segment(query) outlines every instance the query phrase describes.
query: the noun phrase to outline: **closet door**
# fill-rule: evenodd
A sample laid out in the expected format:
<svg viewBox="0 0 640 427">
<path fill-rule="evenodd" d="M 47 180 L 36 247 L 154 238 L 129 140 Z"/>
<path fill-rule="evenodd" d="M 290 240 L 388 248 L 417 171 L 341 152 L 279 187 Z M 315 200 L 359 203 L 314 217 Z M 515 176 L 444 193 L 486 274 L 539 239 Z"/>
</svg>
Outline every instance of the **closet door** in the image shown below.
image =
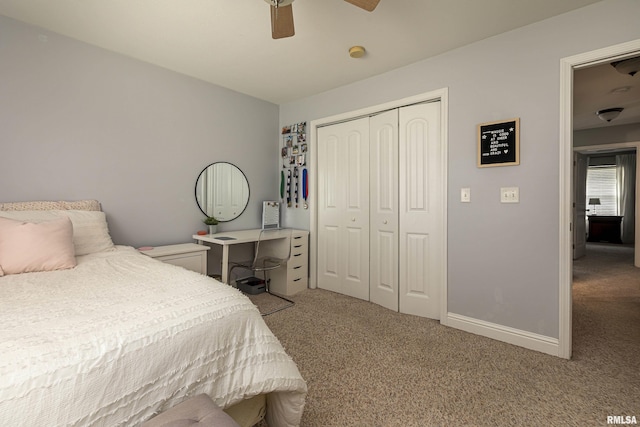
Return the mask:
<svg viewBox="0 0 640 427">
<path fill-rule="evenodd" d="M 369 301 L 369 118 L 363 118 L 318 129 L 318 260 L 317 277 L 318 287 Z"/>
<path fill-rule="evenodd" d="M 444 271 L 444 201 L 441 139 L 440 134 L 440 102 L 401 107 L 399 114 L 399 124 L 400 218 L 399 253 L 400 289 L 399 312 L 437 319 L 440 319 L 440 289 L 443 289 Z"/>
<path fill-rule="evenodd" d="M 370 117 L 370 275 L 370 301 L 392 310 L 398 311 L 398 239 L 399 227 L 398 202 L 398 110 L 396 109 Z"/>
</svg>

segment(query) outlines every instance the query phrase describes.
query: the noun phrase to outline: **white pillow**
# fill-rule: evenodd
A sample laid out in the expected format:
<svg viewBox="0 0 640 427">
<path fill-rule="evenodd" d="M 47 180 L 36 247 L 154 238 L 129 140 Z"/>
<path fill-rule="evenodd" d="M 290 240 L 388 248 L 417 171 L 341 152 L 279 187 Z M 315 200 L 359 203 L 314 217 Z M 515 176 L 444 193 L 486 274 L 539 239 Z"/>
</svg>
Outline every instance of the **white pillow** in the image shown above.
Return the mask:
<svg viewBox="0 0 640 427">
<path fill-rule="evenodd" d="M 109 233 L 105 212 L 99 211 L 62 210 L 57 212 L 62 215 L 69 217 L 73 225 L 74 235 L 73 239 L 75 248 L 76 256 L 106 251 L 114 249 L 114 245 Z"/>
<path fill-rule="evenodd" d="M 60 218 L 50 221 L 35 223 L 4 218 L 0 218 L 0 275 L 68 269 L 76 266 L 73 241 L 73 228 L 69 218 Z"/>
<path fill-rule="evenodd" d="M 114 249 L 114 245 L 110 236 L 104 212 L 100 211 L 60 210 L 51 210 L 47 211 L 0 211 L 0 217 L 36 223 L 58 219 L 62 217 L 68 217 L 71 221 L 73 225 L 73 240 L 76 256 L 84 255 Z"/>
</svg>

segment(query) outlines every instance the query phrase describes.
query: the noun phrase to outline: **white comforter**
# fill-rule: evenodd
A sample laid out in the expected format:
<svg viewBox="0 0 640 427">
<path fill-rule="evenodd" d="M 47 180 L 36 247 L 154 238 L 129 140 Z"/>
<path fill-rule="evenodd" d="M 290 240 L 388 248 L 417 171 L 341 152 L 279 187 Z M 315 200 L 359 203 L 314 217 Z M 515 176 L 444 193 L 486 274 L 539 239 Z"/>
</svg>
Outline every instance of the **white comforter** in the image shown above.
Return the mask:
<svg viewBox="0 0 640 427">
<path fill-rule="evenodd" d="M 78 266 L 72 270 L 14 275 L 0 277 L 0 426 L 61 426 L 65 425 L 134 426 L 183 400 L 185 395 L 208 393 L 220 407 L 227 407 L 253 395 L 272 392 L 267 399 L 267 420 L 272 427 L 299 425 L 306 393 L 306 385 L 297 368 L 250 301 L 237 290 L 204 276 L 151 259 L 128 247 L 119 247 L 114 251 L 78 257 Z"/>
</svg>

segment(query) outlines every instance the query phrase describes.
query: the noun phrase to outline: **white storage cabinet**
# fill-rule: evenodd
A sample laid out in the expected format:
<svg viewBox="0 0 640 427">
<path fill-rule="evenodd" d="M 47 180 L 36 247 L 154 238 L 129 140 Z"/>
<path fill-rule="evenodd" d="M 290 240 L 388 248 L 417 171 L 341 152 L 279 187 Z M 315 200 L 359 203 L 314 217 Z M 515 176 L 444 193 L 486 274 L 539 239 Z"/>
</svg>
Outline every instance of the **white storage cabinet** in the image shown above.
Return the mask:
<svg viewBox="0 0 640 427">
<path fill-rule="evenodd" d="M 270 291 L 282 295 L 288 296 L 293 295 L 307 288 L 308 284 L 308 263 L 309 253 L 308 248 L 309 232 L 304 230 L 295 230 L 291 237 L 291 255 L 288 262 L 282 267 L 270 272 Z"/>
<path fill-rule="evenodd" d="M 179 244 L 162 246 L 155 247 L 149 250 L 140 251 L 141 253 L 164 262 L 206 275 L 207 275 L 207 252 L 210 248 L 209 246 L 192 243 Z"/>
</svg>

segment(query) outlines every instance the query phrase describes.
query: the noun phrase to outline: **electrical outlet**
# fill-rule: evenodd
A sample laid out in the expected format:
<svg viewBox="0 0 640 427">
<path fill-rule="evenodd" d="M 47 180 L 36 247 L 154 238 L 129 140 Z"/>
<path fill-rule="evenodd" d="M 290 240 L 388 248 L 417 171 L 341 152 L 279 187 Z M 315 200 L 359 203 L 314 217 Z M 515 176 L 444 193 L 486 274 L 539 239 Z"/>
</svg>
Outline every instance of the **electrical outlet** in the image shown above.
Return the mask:
<svg viewBox="0 0 640 427">
<path fill-rule="evenodd" d="M 470 188 L 461 188 L 461 199 L 460 201 L 464 203 L 468 203 L 471 201 L 470 198 Z"/>
<path fill-rule="evenodd" d="M 519 187 L 504 187 L 500 189 L 501 203 L 519 203 Z"/>
</svg>

